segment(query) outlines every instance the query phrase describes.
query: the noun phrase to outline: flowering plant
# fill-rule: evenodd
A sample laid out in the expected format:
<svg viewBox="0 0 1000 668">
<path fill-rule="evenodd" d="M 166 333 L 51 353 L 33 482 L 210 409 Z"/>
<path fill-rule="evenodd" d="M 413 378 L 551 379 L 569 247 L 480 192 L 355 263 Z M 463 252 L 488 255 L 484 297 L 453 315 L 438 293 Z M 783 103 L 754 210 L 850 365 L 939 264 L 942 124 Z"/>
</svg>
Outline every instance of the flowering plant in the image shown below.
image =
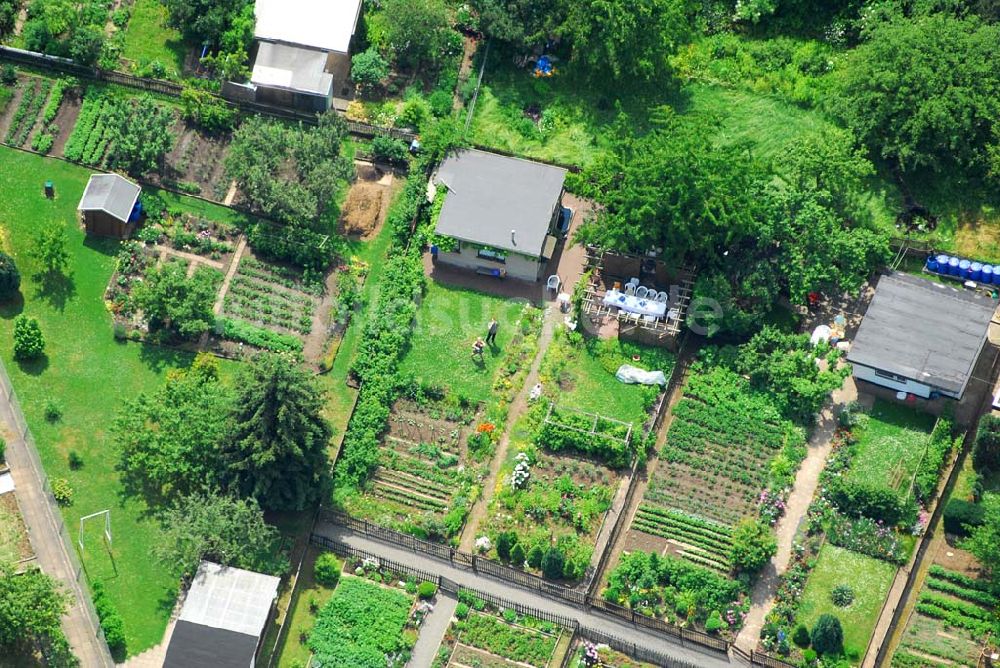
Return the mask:
<svg viewBox="0 0 1000 668">
<path fill-rule="evenodd" d="M 770 526 L 775 525 L 778 519 L 785 513 L 786 505 L 781 493 L 766 489 L 762 491 L 758 500 L 758 511 L 760 518 Z"/>
</svg>

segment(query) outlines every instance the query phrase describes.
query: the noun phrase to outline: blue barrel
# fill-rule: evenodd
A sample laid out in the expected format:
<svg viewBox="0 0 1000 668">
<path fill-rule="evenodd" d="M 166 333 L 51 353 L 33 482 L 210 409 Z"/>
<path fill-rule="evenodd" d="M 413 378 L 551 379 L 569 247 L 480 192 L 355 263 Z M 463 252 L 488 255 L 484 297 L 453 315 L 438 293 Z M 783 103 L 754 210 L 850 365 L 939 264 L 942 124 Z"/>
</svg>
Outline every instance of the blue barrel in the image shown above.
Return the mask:
<svg viewBox="0 0 1000 668">
<path fill-rule="evenodd" d="M 991 283 L 995 281 L 996 279 L 994 272 L 994 269 L 992 265 L 983 265 L 981 271 L 981 282 L 985 284 Z"/>
<path fill-rule="evenodd" d="M 971 276 L 971 261 L 966 259 L 961 259 L 959 265 L 959 276 L 963 279 L 969 279 Z"/>
<path fill-rule="evenodd" d="M 981 277 L 982 263 L 978 262 L 972 262 L 970 268 L 970 279 L 978 282 L 982 280 Z"/>
<path fill-rule="evenodd" d="M 954 276 L 958 276 L 960 271 L 959 269 L 960 259 L 956 257 L 951 257 L 948 262 L 948 273 Z"/>
<path fill-rule="evenodd" d="M 936 271 L 940 273 L 948 273 L 948 264 L 951 259 L 949 255 L 944 254 L 940 254 L 936 256 L 936 260 L 938 268 Z"/>
<path fill-rule="evenodd" d="M 926 269 L 931 272 L 937 273 L 939 270 L 939 265 L 937 257 L 932 255 L 927 257 L 926 264 Z"/>
</svg>

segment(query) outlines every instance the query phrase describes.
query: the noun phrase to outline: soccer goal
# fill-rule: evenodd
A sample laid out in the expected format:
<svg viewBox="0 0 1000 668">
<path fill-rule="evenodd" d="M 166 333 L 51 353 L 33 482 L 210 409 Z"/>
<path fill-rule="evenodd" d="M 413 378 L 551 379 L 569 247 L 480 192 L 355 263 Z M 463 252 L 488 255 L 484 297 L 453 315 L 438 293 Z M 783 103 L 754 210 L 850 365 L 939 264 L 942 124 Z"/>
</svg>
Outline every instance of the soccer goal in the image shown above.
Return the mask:
<svg viewBox="0 0 1000 668">
<path fill-rule="evenodd" d="M 110 509 L 105 509 L 80 518 L 80 522 L 78 542 L 82 554 L 85 550 L 84 541 L 84 525 L 87 520 L 90 520 L 104 516 L 104 536 L 107 543 L 107 548 L 110 552 L 112 545 L 112 535 L 110 519 Z"/>
</svg>

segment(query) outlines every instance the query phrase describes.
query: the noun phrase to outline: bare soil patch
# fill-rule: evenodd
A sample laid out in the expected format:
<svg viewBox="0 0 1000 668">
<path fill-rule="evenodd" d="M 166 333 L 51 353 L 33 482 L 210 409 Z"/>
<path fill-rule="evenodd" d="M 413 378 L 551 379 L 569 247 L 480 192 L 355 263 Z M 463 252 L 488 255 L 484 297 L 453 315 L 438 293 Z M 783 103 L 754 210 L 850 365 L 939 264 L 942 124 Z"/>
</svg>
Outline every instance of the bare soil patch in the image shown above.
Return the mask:
<svg viewBox="0 0 1000 668">
<path fill-rule="evenodd" d="M 61 156 L 65 145 L 73 131 L 82 103 L 81 91 L 75 87 L 64 91 L 63 101 L 53 122 L 59 129 L 51 150 L 50 154 Z"/>
<path fill-rule="evenodd" d="M 362 238 L 368 238 L 377 227 L 382 204 L 382 187 L 371 183 L 357 182 L 350 188 L 342 211 L 341 222 L 341 228 L 346 235 L 352 235 Z"/>
<path fill-rule="evenodd" d="M 978 562 L 972 554 L 945 540 L 941 542 L 935 555 L 933 563 L 948 569 L 962 573 L 970 577 L 976 578 L 980 576 L 980 566 Z"/>
<path fill-rule="evenodd" d="M 193 190 L 193 186 L 197 184 L 201 196 L 218 201 L 223 201 L 229 186 L 224 174 L 224 161 L 230 138 L 226 136 L 210 136 L 182 121 L 179 121 L 171 128 L 176 138 L 174 147 L 167 157 L 165 173 L 159 180 L 163 185 L 170 186 L 185 184 L 187 188 Z"/>
<path fill-rule="evenodd" d="M 14 93 L 8 103 L 6 108 L 0 118 L 0 140 L 5 138 L 12 118 L 20 104 L 21 99 L 23 96 L 23 87 L 19 85 L 14 88 Z"/>
<path fill-rule="evenodd" d="M 28 537 L 28 533 L 19 509 L 14 492 L 8 492 L 0 496 L 0 538 L 0 556 L 18 561 L 32 557 L 34 553 Z"/>
</svg>

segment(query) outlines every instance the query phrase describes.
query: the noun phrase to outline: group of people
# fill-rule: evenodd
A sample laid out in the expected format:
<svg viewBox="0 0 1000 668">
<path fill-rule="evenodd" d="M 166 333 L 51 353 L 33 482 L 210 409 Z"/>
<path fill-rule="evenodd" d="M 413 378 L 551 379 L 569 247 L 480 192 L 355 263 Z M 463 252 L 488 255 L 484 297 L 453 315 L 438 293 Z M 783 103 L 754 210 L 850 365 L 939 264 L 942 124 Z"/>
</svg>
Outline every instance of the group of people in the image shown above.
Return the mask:
<svg viewBox="0 0 1000 668">
<path fill-rule="evenodd" d="M 487 332 L 485 340 L 481 337 L 477 337 L 473 345 L 472 353 L 473 357 L 482 360 L 485 349 L 487 345 L 494 347 L 498 330 L 498 321 L 492 317 L 487 326 Z"/>
</svg>

